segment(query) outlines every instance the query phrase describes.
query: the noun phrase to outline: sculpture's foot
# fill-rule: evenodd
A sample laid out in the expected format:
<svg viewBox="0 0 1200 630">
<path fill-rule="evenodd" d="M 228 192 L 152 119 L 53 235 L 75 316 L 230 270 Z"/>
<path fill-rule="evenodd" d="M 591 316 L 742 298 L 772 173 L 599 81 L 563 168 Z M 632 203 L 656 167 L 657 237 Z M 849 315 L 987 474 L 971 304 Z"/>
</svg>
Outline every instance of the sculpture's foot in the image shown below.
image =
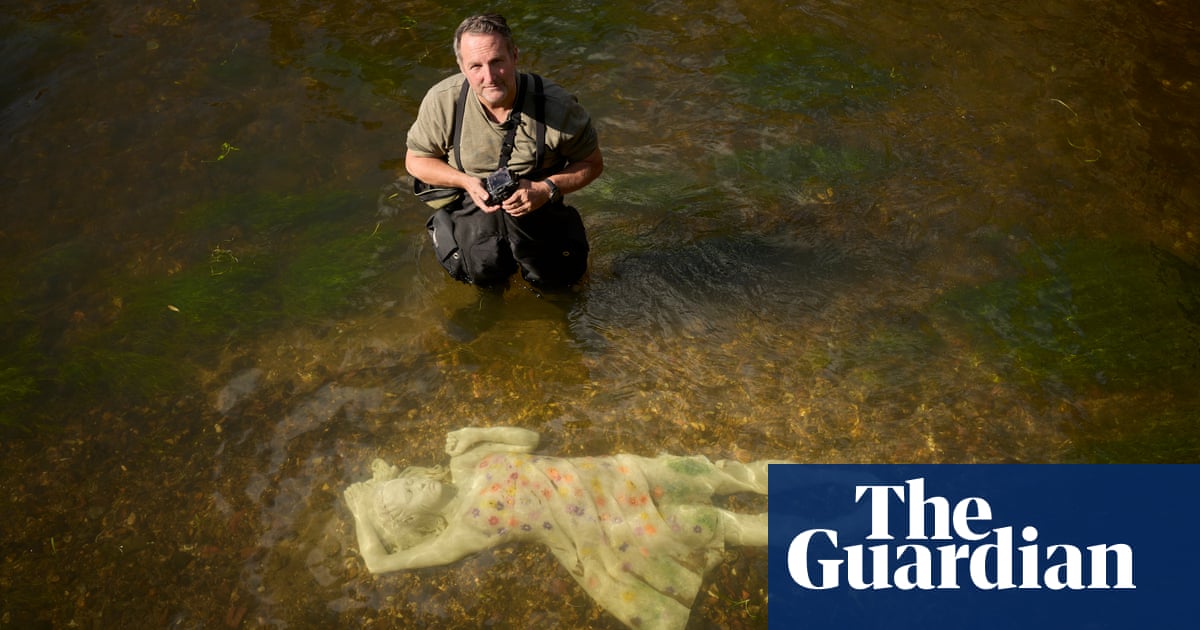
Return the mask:
<svg viewBox="0 0 1200 630">
<path fill-rule="evenodd" d="M 778 464 L 789 463 L 783 460 L 762 460 L 743 464 L 733 460 L 720 460 L 716 462 L 716 467 L 733 481 L 732 491 L 751 492 L 762 494 L 768 494 L 768 465 L 774 463 Z M 727 488 L 718 488 L 719 492 Z"/>
<path fill-rule="evenodd" d="M 768 546 L 768 514 L 740 514 L 720 509 L 720 514 L 724 526 L 725 544 L 739 546 Z"/>
</svg>

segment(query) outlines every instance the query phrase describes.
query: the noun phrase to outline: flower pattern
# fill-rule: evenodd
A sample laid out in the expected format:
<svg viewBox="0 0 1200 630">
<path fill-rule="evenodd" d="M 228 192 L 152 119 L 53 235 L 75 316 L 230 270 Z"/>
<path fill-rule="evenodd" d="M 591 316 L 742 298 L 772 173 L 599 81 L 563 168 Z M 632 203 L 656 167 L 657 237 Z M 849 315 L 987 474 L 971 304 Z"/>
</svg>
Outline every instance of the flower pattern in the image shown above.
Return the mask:
<svg viewBox="0 0 1200 630">
<path fill-rule="evenodd" d="M 704 571 L 719 562 L 723 548 L 723 533 L 715 530 L 712 506 L 690 505 L 682 510 L 663 502 L 687 492 L 647 480 L 645 459 L 626 455 L 607 457 L 568 459 L 495 453 L 481 459 L 464 514 L 466 522 L 489 536 L 544 543 L 591 595 L 620 618 L 628 620 L 651 609 L 668 616 L 679 615 L 686 621 L 688 607 L 698 591 Z M 698 466 L 713 466 L 705 458 L 696 459 Z"/>
</svg>

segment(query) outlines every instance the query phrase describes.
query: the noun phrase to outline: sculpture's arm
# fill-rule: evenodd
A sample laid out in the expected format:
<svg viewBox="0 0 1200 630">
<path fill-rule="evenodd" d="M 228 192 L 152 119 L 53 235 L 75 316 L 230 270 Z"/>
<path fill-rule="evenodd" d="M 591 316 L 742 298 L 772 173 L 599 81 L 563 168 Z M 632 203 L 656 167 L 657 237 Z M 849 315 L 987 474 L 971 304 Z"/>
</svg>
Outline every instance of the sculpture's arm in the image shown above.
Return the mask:
<svg viewBox="0 0 1200 630">
<path fill-rule="evenodd" d="M 481 533 L 452 525 L 431 539 L 394 553 L 389 554 L 366 516 L 368 512 L 356 506 L 352 507 L 359 550 L 368 570 L 374 574 L 403 570 L 446 565 L 483 550 L 489 546 L 487 539 Z"/>
<path fill-rule="evenodd" d="M 528 430 L 515 427 L 497 427 L 487 428 L 469 427 L 447 433 L 446 452 L 453 457 L 460 455 L 476 447 L 485 446 L 488 450 L 497 451 L 526 453 L 531 452 L 536 448 L 540 438 L 538 433 Z"/>
</svg>

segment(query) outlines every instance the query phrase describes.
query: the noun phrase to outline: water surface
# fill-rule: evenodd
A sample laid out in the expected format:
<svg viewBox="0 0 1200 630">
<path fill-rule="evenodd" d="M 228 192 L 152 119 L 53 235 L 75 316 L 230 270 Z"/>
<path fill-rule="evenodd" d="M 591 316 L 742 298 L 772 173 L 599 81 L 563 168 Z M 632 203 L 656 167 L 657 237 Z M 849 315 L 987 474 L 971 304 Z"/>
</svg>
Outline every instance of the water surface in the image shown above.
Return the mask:
<svg viewBox="0 0 1200 630">
<path fill-rule="evenodd" d="M 502 548 L 449 567 L 372 578 L 361 566 L 341 491 L 380 456 L 402 465 L 436 463 L 446 431 L 466 425 L 520 425 L 543 433 L 543 452 L 568 455 L 669 452 L 735 459 L 786 458 L 809 462 L 1193 462 L 1200 459 L 1200 281 L 1197 10 L 1185 2 L 803 2 L 516 3 L 506 11 L 518 34 L 522 65 L 572 89 L 597 120 L 607 165 L 603 178 L 571 199 L 583 212 L 593 244 L 589 278 L 566 295 L 540 295 L 518 281 L 499 298 L 450 281 L 434 261 L 423 230 L 426 211 L 396 183 L 405 134 L 426 88 L 453 69 L 449 39 L 463 12 L 431 2 L 8 2 L 0 22 L 4 137 L 0 413 L 4 431 L 3 626 L 312 627 L 618 627 L 538 548 Z M 766 556 L 761 550 L 734 549 L 700 592 L 693 627 L 766 627 Z"/>
</svg>

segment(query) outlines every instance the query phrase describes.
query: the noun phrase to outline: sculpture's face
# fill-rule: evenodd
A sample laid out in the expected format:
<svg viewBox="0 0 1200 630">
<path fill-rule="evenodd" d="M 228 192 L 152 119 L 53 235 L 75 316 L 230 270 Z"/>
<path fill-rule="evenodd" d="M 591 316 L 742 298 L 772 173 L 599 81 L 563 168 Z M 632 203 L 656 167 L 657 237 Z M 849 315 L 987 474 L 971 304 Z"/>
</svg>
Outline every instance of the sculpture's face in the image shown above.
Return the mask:
<svg viewBox="0 0 1200 630">
<path fill-rule="evenodd" d="M 516 66 L 517 55 L 515 50 L 511 50 L 503 37 L 491 34 L 464 33 L 459 41 L 460 68 L 468 80 L 475 95 L 489 108 L 500 107 L 504 108 L 511 107 L 516 95 L 517 73 Z"/>
<path fill-rule="evenodd" d="M 394 515 L 410 515 L 436 512 L 445 504 L 445 485 L 432 479 L 408 477 L 390 480 L 380 487 L 378 497 L 379 504 L 388 512 Z"/>
</svg>

